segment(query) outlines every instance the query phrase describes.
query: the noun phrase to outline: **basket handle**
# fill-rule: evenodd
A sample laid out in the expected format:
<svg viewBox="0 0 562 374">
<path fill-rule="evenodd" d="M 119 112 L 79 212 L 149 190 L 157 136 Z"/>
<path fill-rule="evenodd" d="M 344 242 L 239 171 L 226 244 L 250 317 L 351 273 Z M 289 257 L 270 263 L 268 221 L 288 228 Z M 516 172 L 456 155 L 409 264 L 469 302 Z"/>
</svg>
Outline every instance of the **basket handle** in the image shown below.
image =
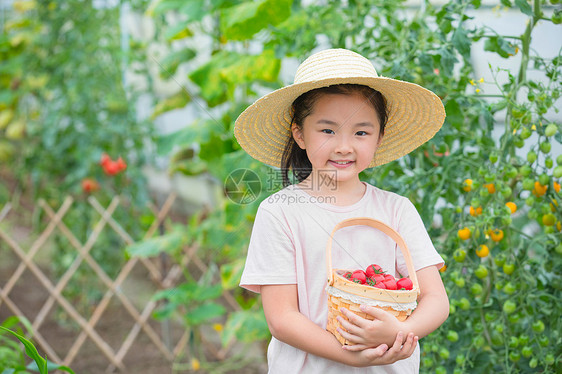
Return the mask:
<svg viewBox="0 0 562 374">
<path fill-rule="evenodd" d="M 410 278 L 412 281 L 414 289 L 417 289 L 419 294 L 419 284 L 410 253 L 402 237 L 391 227 L 381 221 L 366 217 L 359 217 L 355 218 L 350 218 L 342 221 L 337 224 L 330 235 L 326 250 L 328 285 L 333 285 L 332 262 L 332 244 L 334 235 L 337 230 L 350 226 L 361 225 L 369 226 L 379 230 L 394 240 L 399 246 L 404 257 Z"/>
</svg>

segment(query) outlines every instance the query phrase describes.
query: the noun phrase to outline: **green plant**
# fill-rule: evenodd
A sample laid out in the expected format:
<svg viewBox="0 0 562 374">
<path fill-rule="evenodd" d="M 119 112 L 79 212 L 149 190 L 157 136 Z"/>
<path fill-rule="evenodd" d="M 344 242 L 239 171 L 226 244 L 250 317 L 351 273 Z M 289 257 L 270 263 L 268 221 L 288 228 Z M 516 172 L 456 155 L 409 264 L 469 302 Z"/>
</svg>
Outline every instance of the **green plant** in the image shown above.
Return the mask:
<svg viewBox="0 0 562 374">
<path fill-rule="evenodd" d="M 60 370 L 70 373 L 74 373 L 71 369 L 66 366 L 55 364 L 40 356 L 36 348 L 33 343 L 21 334 L 10 329 L 10 327 L 20 322 L 22 323 L 30 330 L 29 322 L 25 319 L 14 317 L 10 317 L 4 321 L 0 327 L 0 369 L 2 374 L 21 373 L 29 373 L 29 371 L 37 371 L 42 374 L 48 373 L 48 370 Z M 19 344 L 12 339 L 9 339 L 5 334 L 10 335 L 18 339 L 25 348 L 25 353 L 34 361 L 25 366 L 25 358 Z"/>
<path fill-rule="evenodd" d="M 207 360 L 201 344 L 202 334 L 210 334 L 201 330 L 203 326 L 211 324 L 220 335 L 221 344 L 226 348 L 236 340 L 247 343 L 268 338 L 269 333 L 263 312 L 250 307 L 255 303 L 247 303 L 243 310 L 230 312 L 225 323 L 226 308 L 220 299 L 224 293 L 235 288 L 239 279 L 240 263 L 226 265 L 218 269 L 214 257 L 208 258 L 208 253 L 197 253 L 206 263 L 210 263 L 209 268 L 198 277 L 192 268 L 182 267 L 183 275 L 182 281 L 178 286 L 157 292 L 152 299 L 160 304 L 152 316 L 159 320 L 172 319 L 181 321 L 190 335 L 189 356 L 194 357 L 189 364 L 182 363 L 183 353 L 179 354 L 174 365 L 177 371 L 185 367 L 200 367 L 215 372 L 227 372 L 252 363 L 246 356 L 247 348 L 218 363 L 214 363 Z M 195 215 L 190 222 L 194 225 L 187 232 L 182 225 L 173 226 L 167 234 L 140 242 L 128 247 L 127 252 L 132 256 L 147 258 L 166 252 L 177 264 L 183 263 L 184 251 L 185 246 L 192 242 L 192 238 L 196 233 L 196 225 L 201 219 Z"/>
<path fill-rule="evenodd" d="M 148 161 L 144 146 L 151 140 L 152 132 L 151 122 L 137 119 L 135 103 L 140 92 L 124 82 L 129 54 L 134 61 L 134 53 L 127 54 L 121 45 L 119 22 L 120 6 L 104 7 L 78 1 L 70 1 L 63 4 L 26 1 L 14 3 L 14 10 L 8 13 L 0 39 L 0 56 L 4 64 L 0 74 L 0 108 L 3 114 L 2 127 L 5 137 L 1 144 L 10 151 L 4 151 L 2 159 L 17 182 L 16 191 L 33 191 L 33 196 L 59 202 L 68 194 L 82 195 L 81 180 L 89 177 L 98 179 L 105 194 L 123 193 L 130 195 L 134 201 L 146 202 L 144 182 L 139 166 Z M 103 152 L 114 158 L 122 155 L 129 164 L 126 178 L 104 178 L 98 164 Z"/>
<path fill-rule="evenodd" d="M 0 42 L 0 163 L 0 202 L 9 200 L 16 209 L 23 194 L 26 199 L 44 199 L 54 209 L 58 209 L 69 194 L 74 197 L 74 204 L 62 221 L 81 243 L 86 243 L 99 217 L 93 210 L 87 199 L 93 195 L 105 208 L 116 194 L 125 202 L 113 216 L 132 237 L 139 237 L 139 224 L 133 219 L 142 214 L 149 197 L 141 167 L 151 160 L 147 146 L 153 141 L 152 121 L 138 118 L 137 100 L 142 91 L 127 83 L 125 74 L 134 67 L 141 71 L 147 62 L 136 59 L 137 45 L 122 46 L 120 23 L 121 4 L 109 6 L 76 0 L 63 2 L 15 1 L 12 9 L 4 9 Z M 112 278 L 125 260 L 124 254 L 115 248 L 123 246 L 123 242 L 113 230 L 104 230 L 90 253 Z M 77 273 L 78 284 L 71 284 L 65 291 L 65 296 L 72 298 L 85 308 L 99 299 L 103 290 L 92 287 L 84 294 L 82 284 L 94 284 L 90 269 L 82 266 Z M 53 235 L 52 265 L 56 276 L 61 276 L 76 257 L 76 250 L 58 230 Z M 126 164 L 110 170 L 102 160 L 104 153 L 112 159 L 122 158 Z M 34 230 L 44 229 L 44 215 L 34 214 Z M 146 7 L 144 1 L 133 1 L 133 7 Z"/>
</svg>

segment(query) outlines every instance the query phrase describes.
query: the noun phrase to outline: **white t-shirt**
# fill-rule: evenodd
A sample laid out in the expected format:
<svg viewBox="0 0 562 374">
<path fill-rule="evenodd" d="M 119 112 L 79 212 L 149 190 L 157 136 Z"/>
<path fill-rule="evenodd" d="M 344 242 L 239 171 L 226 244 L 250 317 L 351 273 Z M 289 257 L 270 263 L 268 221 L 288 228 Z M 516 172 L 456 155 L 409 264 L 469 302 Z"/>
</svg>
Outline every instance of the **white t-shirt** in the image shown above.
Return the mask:
<svg viewBox="0 0 562 374">
<path fill-rule="evenodd" d="M 443 260 L 434 247 L 416 209 L 408 199 L 366 184 L 366 192 L 358 202 L 349 206 L 336 206 L 308 194 L 298 186 L 290 186 L 269 197 L 260 204 L 256 217 L 249 246 L 245 268 L 239 286 L 260 293 L 260 285 L 281 284 L 297 284 L 299 311 L 325 330 L 327 321 L 326 266 L 326 247 L 330 234 L 337 223 L 347 218 L 360 217 L 369 217 L 382 221 L 397 231 L 405 241 L 411 254 L 416 271 L 431 265 L 443 266 Z M 332 248 L 332 267 L 342 269 L 364 269 L 372 263 L 378 264 L 387 272 L 397 276 L 397 272 L 406 277 L 408 273 L 401 251 L 394 241 L 378 230 L 365 226 L 352 226 L 338 230 L 334 236 Z M 411 357 L 393 364 L 366 368 L 356 368 L 310 354 L 282 342 L 273 337 L 268 348 L 268 359 L 269 373 L 275 374 L 298 373 L 417 373 L 419 369 L 419 346 Z"/>
</svg>

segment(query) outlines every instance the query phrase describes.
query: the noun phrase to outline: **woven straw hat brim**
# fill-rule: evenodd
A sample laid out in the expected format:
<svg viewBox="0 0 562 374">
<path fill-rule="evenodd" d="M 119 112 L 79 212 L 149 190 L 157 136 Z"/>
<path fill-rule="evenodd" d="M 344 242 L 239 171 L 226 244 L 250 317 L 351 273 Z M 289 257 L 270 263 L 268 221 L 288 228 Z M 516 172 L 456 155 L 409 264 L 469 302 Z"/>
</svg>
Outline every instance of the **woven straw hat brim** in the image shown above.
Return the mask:
<svg viewBox="0 0 562 374">
<path fill-rule="evenodd" d="M 294 100 L 304 93 L 317 88 L 340 84 L 358 84 L 368 86 L 380 92 L 385 98 L 389 115 L 382 141 L 369 167 L 382 165 L 404 156 L 432 138 L 441 127 L 445 118 L 445 111 L 441 100 L 432 92 L 416 84 L 383 77 L 362 77 L 332 78 L 294 84 L 284 87 L 262 97 L 244 111 L 236 120 L 234 132 L 237 141 L 250 156 L 270 166 L 281 167 L 281 158 L 288 139 L 291 135 L 292 104 Z"/>
</svg>

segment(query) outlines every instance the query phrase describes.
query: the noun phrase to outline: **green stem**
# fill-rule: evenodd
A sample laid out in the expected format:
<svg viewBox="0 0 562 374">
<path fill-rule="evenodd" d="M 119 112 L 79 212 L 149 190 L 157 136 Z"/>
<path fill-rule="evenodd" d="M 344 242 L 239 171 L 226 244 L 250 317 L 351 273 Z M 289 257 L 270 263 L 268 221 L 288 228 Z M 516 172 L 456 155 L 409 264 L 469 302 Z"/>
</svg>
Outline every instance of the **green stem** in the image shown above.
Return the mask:
<svg viewBox="0 0 562 374">
<path fill-rule="evenodd" d="M 490 334 L 488 330 L 488 326 L 485 319 L 483 308 L 480 308 L 480 315 L 481 321 L 483 328 L 483 333 L 485 338 L 490 346 L 492 346 L 492 343 Z"/>
<path fill-rule="evenodd" d="M 529 54 L 531 39 L 531 35 L 532 31 L 536 24 L 541 18 L 541 7 L 540 0 L 534 0 L 533 16 L 530 18 L 525 30 L 525 31 L 521 37 L 522 45 L 522 57 L 517 83 L 518 88 L 526 79 L 526 73 L 528 68 L 529 58 Z"/>
</svg>

